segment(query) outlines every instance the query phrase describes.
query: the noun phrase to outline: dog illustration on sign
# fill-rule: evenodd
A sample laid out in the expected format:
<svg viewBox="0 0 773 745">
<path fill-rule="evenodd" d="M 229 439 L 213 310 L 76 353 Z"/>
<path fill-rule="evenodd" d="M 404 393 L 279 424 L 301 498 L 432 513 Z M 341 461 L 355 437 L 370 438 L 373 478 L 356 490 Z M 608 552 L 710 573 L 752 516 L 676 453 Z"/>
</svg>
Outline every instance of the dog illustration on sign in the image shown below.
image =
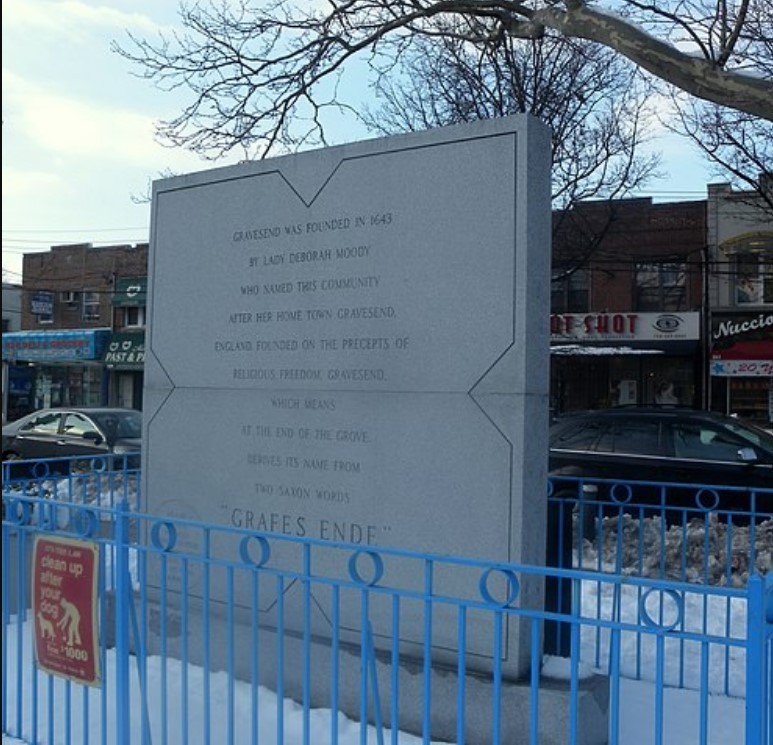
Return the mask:
<svg viewBox="0 0 773 745">
<path fill-rule="evenodd" d="M 41 637 L 44 639 L 55 639 L 55 634 L 54 627 L 52 621 L 44 616 L 42 612 L 38 610 L 37 616 Z"/>
</svg>

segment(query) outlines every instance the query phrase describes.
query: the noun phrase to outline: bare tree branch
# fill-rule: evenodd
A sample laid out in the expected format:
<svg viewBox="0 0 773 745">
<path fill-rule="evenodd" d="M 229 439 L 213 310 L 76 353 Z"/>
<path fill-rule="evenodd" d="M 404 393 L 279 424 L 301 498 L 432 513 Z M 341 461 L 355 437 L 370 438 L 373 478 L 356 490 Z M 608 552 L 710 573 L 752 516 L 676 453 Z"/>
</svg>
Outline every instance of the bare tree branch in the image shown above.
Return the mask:
<svg viewBox="0 0 773 745">
<path fill-rule="evenodd" d="M 762 120 L 773 121 L 773 21 L 770 0 L 649 0 L 620 0 L 612 7 L 628 17 L 583 0 L 347 0 L 322 7 L 317 3 L 268 0 L 256 6 L 249 0 L 215 0 L 180 6 L 181 32 L 149 40 L 130 35 L 124 44 L 113 43 L 114 50 L 135 65 L 141 75 L 162 89 L 186 91 L 193 97 L 178 115 L 158 125 L 157 134 L 165 143 L 190 149 L 204 157 L 217 159 L 237 146 L 260 158 L 279 147 L 290 149 L 327 142 L 328 112 L 342 110 L 336 87 L 353 63 L 362 60 L 378 76 L 390 75 L 420 39 L 438 42 L 444 38 L 465 40 L 487 48 L 501 47 L 509 37 L 541 38 L 548 28 L 568 38 L 589 40 L 615 51 L 652 75 L 693 96 Z"/>
<path fill-rule="evenodd" d="M 584 41 L 570 40 L 550 32 L 535 42 L 510 39 L 494 46 L 470 44 L 455 37 L 419 41 L 404 57 L 398 74 L 381 78 L 376 84 L 377 108 L 365 107 L 361 116 L 370 130 L 385 135 L 431 128 L 520 113 L 531 113 L 547 123 L 552 134 L 552 184 L 554 205 L 559 208 L 583 199 L 619 197 L 641 188 L 658 168 L 657 156 L 641 157 L 637 150 L 647 139 L 647 121 L 652 118 L 646 102 L 647 92 L 634 66 L 607 49 Z"/>
</svg>

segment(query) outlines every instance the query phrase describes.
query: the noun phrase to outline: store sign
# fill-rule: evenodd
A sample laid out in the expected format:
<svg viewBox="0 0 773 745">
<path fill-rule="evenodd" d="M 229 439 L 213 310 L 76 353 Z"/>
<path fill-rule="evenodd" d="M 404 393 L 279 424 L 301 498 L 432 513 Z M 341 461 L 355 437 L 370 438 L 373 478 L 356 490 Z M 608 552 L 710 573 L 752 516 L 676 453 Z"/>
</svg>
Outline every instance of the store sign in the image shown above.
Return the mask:
<svg viewBox="0 0 773 745">
<path fill-rule="evenodd" d="M 752 335 L 756 336 L 767 331 L 773 340 L 773 312 L 768 313 L 761 313 L 750 316 L 738 316 L 716 321 L 712 335 L 713 341 L 720 341 L 726 339 L 733 339 L 739 337 Z"/>
<path fill-rule="evenodd" d="M 138 277 L 134 278 L 124 278 L 118 280 L 112 298 L 112 304 L 116 307 L 141 307 L 146 305 L 147 285 L 147 277 Z"/>
<path fill-rule="evenodd" d="M 35 315 L 52 315 L 54 307 L 54 293 L 42 291 L 37 291 L 32 294 L 30 302 L 30 312 Z"/>
<path fill-rule="evenodd" d="M 110 332 L 106 329 L 95 329 L 93 330 L 64 330 L 15 332 L 4 334 L 2 338 L 2 355 L 4 360 L 23 361 L 42 361 L 93 360 L 101 357 Z"/>
<path fill-rule="evenodd" d="M 644 313 L 620 312 L 616 313 L 552 314 L 550 320 L 551 342 L 565 341 L 588 342 L 602 341 L 673 341 L 698 340 L 700 336 L 699 313 Z"/>
<path fill-rule="evenodd" d="M 52 536 L 37 536 L 34 546 L 32 583 L 35 654 L 38 667 L 54 675 L 88 685 L 100 686 L 100 668 L 97 605 L 97 576 L 99 548 L 97 543 Z"/>
<path fill-rule="evenodd" d="M 144 332 L 138 333 L 117 333 L 112 336 L 105 351 L 104 360 L 106 366 L 114 368 L 140 368 L 144 366 L 145 356 L 145 343 Z"/>
<path fill-rule="evenodd" d="M 713 317 L 711 343 L 712 375 L 757 375 L 762 373 L 748 371 L 740 372 L 741 366 L 746 370 L 746 363 L 750 361 L 766 363 L 773 363 L 773 312 L 755 312 L 746 314 L 740 313 L 724 315 L 719 313 Z M 714 364 L 718 361 L 740 363 L 731 365 L 720 366 L 723 371 L 733 369 L 732 373 L 714 371 Z"/>
<path fill-rule="evenodd" d="M 710 371 L 712 376 L 723 377 L 773 377 L 773 360 L 722 360 L 720 359 L 711 361 Z"/>
</svg>

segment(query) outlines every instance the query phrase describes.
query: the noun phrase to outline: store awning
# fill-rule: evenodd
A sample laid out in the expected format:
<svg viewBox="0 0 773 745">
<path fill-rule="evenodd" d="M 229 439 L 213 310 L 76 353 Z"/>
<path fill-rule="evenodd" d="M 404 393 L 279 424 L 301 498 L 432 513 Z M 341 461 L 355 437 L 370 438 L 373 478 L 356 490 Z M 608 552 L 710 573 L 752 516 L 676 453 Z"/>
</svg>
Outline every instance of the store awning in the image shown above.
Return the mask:
<svg viewBox="0 0 773 745">
<path fill-rule="evenodd" d="M 139 332 L 119 332 L 112 335 L 105 350 L 103 361 L 108 368 L 121 370 L 142 369 L 144 365 L 145 351 L 145 334 L 143 330 Z"/>
<path fill-rule="evenodd" d="M 17 361 L 60 362 L 101 359 L 110 333 L 110 329 L 83 329 L 75 330 L 23 331 L 2 334 L 2 360 L 13 362 Z"/>
<path fill-rule="evenodd" d="M 146 305 L 147 289 L 147 277 L 137 277 L 133 278 L 122 278 L 117 280 L 112 297 L 112 303 L 114 307 L 141 307 Z"/>
<path fill-rule="evenodd" d="M 769 360 L 721 360 L 712 360 L 710 364 L 710 372 L 712 376 L 723 377 L 769 377 L 773 378 L 773 359 Z"/>
<path fill-rule="evenodd" d="M 664 354 L 664 350 L 658 349 L 634 348 L 626 346 L 595 346 L 574 344 L 572 345 L 557 345 L 551 346 L 550 351 L 551 355 L 572 355 L 597 356 L 640 355 L 660 355 Z"/>
</svg>

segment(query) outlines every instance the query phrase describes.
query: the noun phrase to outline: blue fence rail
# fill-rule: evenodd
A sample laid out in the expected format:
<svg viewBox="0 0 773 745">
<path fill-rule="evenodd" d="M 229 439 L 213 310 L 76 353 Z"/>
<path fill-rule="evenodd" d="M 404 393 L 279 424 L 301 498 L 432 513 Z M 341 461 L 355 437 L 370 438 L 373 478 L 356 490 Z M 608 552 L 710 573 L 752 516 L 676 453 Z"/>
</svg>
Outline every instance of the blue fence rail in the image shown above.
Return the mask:
<svg viewBox="0 0 773 745">
<path fill-rule="evenodd" d="M 773 489 L 664 482 L 617 482 L 609 480 L 564 477 L 550 479 L 548 494 L 548 562 L 555 567 L 582 569 L 605 573 L 710 585 L 744 587 L 753 574 L 765 575 L 773 570 Z M 548 606 L 559 612 L 572 607 L 571 584 L 549 581 Z M 565 653 L 568 638 L 558 626 L 555 639 L 547 639 L 551 648 Z M 733 504 L 733 511 L 717 509 L 721 495 L 723 504 Z M 727 613 L 726 626 L 731 621 Z"/>
<path fill-rule="evenodd" d="M 102 469 L 3 483 L 3 732 L 34 742 L 178 743 L 339 742 L 344 736 L 338 716 L 319 723 L 316 709 L 345 712 L 362 726 L 360 741 L 397 742 L 400 730 L 428 741 L 562 743 L 717 743 L 727 701 L 742 700 L 740 720 L 733 723 L 737 742 L 773 744 L 773 575 L 751 571 L 770 560 L 768 519 L 747 524 L 754 548 L 746 548 L 746 575 L 737 559 L 724 560 L 718 583 L 713 572 L 689 573 L 685 553 L 658 548 L 658 561 L 643 556 L 645 526 L 633 531 L 630 514 L 602 516 L 592 541 L 583 534 L 581 512 L 588 500 L 560 498 L 556 527 L 570 530 L 563 540 L 572 549 L 572 564 L 556 568 L 527 567 L 290 537 L 143 514 L 136 510 L 136 473 Z M 41 672 L 34 663 L 30 557 L 36 536 L 69 536 L 98 545 L 101 686 L 86 686 Z M 289 696 L 300 704 L 301 726 L 295 733 L 282 700 Z M 544 655 L 545 629 L 566 636 L 554 655 Z M 553 608 L 531 590 L 552 584 L 560 588 Z M 272 701 L 274 729 L 262 730 L 266 699 Z M 647 686 L 646 712 L 631 682 Z M 695 708 L 671 700 L 674 689 L 689 698 Z M 673 740 L 676 721 L 688 740 Z M 635 740 L 626 721 L 636 715 Z M 710 529 L 717 516 L 702 515 Z M 695 545 L 713 547 L 711 536 Z"/>
</svg>

